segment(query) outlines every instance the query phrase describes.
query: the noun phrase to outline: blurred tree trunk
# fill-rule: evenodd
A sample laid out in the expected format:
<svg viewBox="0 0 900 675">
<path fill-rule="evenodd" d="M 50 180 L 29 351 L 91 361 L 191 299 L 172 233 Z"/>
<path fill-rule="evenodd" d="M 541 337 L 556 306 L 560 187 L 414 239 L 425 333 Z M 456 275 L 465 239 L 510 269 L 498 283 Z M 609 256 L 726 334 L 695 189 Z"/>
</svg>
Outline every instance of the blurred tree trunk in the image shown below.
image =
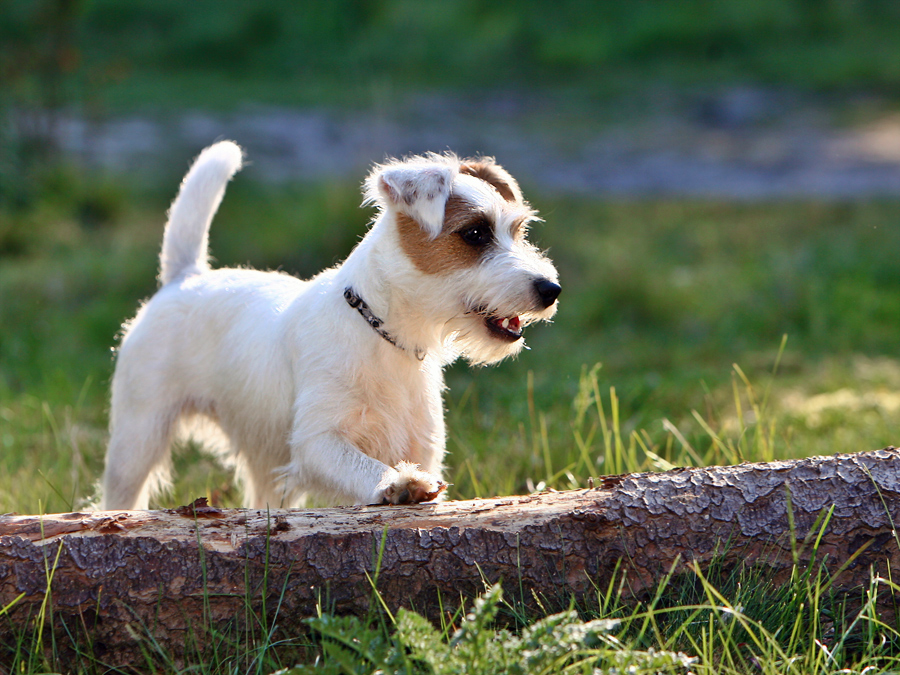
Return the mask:
<svg viewBox="0 0 900 675">
<path fill-rule="evenodd" d="M 324 611 L 363 614 L 372 604 L 371 576 L 388 607 L 409 606 L 433 618 L 483 589 L 485 582 L 504 581 L 508 596 L 532 605 L 536 596 L 549 609 L 615 584 L 631 600 L 644 600 L 668 571 L 690 575 L 690 564 L 727 570 L 743 565 L 758 568 L 777 583 L 790 577 L 793 555 L 802 566 L 824 562 L 840 592 L 868 585 L 871 572 L 900 579 L 900 559 L 892 524 L 900 519 L 900 451 L 890 448 L 874 452 L 768 463 L 599 478 L 594 489 L 403 507 L 359 507 L 266 512 L 214 509 L 203 501 L 171 511 L 80 513 L 45 516 L 0 516 L 0 607 L 14 603 L 0 625 L 0 639 L 7 644 L 37 615 L 52 574 L 52 622 L 59 646 L 67 640 L 61 627 L 89 642 L 95 656 L 110 664 L 134 662 L 142 648 L 180 654 L 191 641 L 202 644 L 208 628 L 242 630 L 249 606 L 257 616 L 280 607 L 277 621 L 284 635 L 296 635 L 319 602 Z"/>
</svg>

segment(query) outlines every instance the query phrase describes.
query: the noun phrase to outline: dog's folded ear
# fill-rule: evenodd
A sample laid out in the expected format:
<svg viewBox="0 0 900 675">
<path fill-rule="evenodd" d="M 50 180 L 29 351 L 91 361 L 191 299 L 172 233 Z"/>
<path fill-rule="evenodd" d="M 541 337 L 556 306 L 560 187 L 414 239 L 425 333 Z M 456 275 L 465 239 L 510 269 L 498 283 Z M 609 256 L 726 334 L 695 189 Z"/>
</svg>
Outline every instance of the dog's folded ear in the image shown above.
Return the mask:
<svg viewBox="0 0 900 675">
<path fill-rule="evenodd" d="M 389 206 L 402 212 L 412 218 L 433 237 L 439 234 L 443 226 L 445 205 L 452 189 L 453 180 L 457 172 L 456 166 L 438 159 L 422 158 L 417 157 L 406 161 L 377 166 L 367 178 L 365 186 L 366 203 L 375 203 L 383 207 Z"/>
<path fill-rule="evenodd" d="M 517 182 L 503 167 L 495 163 L 494 159 L 490 157 L 479 157 L 462 160 L 458 172 L 478 178 L 493 186 L 506 201 L 524 204 L 524 198 Z"/>
</svg>

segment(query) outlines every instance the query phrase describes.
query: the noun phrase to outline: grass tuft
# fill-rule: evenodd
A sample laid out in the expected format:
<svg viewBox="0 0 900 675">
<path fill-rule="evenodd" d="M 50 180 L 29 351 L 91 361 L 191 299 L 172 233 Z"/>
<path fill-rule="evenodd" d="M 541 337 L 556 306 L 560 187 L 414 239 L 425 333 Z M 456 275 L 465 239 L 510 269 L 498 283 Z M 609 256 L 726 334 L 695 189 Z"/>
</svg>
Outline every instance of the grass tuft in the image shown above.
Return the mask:
<svg viewBox="0 0 900 675">
<path fill-rule="evenodd" d="M 583 487 L 596 476 L 874 449 L 896 442 L 896 420 L 900 410 L 900 362 L 895 353 L 900 297 L 893 252 L 900 246 L 898 203 L 737 205 L 667 201 L 632 203 L 535 200 L 548 222 L 537 234 L 553 244 L 565 291 L 555 325 L 528 328 L 529 352 L 494 369 L 471 370 L 460 364 L 447 371 L 448 471 L 453 499 Z M 478 605 L 432 629 L 409 612 L 386 613 L 374 595 L 372 615 L 355 621 L 331 616 L 324 600 L 314 646 L 307 637 L 282 633 L 279 602 L 261 609 L 249 598 L 238 627 L 193 626 L 190 673 L 272 672 L 281 668 L 352 672 L 449 672 L 471 657 L 474 672 L 568 672 L 823 673 L 877 673 L 900 669 L 897 625 L 875 609 L 896 599 L 898 579 L 876 577 L 857 597 L 837 597 L 818 556 L 819 534 L 832 515 L 826 511 L 793 554 L 814 560 L 778 586 L 746 569 L 741 575 L 710 568 L 663 579 L 647 605 L 623 605 L 620 579 L 596 590 L 594 606 L 574 606 L 563 616 L 511 580 L 504 596 L 494 589 Z M 0 257 L 0 512 L 60 512 L 89 505 L 102 470 L 113 335 L 155 286 L 155 266 L 167 198 L 118 185 L 93 189 L 66 173 L 52 203 L 1 213 Z M 271 189 L 239 181 L 230 190 L 210 236 L 220 264 L 282 265 L 290 272 L 306 276 L 343 257 L 366 226 L 354 186 Z M 52 592 L 34 625 L 3 651 L 2 665 L 10 672 L 49 670 L 108 672 L 92 654 L 88 626 L 65 626 L 76 651 L 76 665 L 60 663 L 62 650 L 36 627 L 52 617 Z M 175 456 L 176 485 L 156 505 L 173 506 L 204 496 L 225 507 L 241 503 L 227 471 L 200 446 L 186 443 Z M 178 671 L 175 662 L 137 626 L 147 670 Z M 56 550 L 47 549 L 47 585 L 51 588 Z M 25 234 L 39 231 L 41 247 Z"/>
</svg>

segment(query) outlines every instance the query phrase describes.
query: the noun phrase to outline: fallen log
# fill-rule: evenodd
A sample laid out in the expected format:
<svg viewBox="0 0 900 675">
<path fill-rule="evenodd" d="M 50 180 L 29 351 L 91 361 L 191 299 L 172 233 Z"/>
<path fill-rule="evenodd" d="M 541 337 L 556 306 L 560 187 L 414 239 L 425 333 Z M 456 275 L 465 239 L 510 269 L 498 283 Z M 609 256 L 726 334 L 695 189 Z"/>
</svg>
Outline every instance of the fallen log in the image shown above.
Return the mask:
<svg viewBox="0 0 900 675">
<path fill-rule="evenodd" d="M 247 621 L 248 611 L 272 614 L 278 606 L 278 624 L 286 634 L 303 631 L 302 619 L 316 614 L 317 603 L 326 611 L 363 614 L 371 607 L 373 582 L 387 607 L 408 606 L 433 618 L 482 591 L 485 583 L 504 580 L 508 594 L 562 601 L 608 586 L 617 567 L 625 593 L 640 601 L 670 569 L 685 571 L 688 565 L 757 566 L 777 581 L 790 575 L 793 554 L 806 566 L 814 555 L 832 572 L 840 570 L 833 587 L 845 591 L 869 584 L 871 570 L 900 579 L 900 553 L 892 525 L 900 519 L 900 451 L 891 447 L 874 452 L 774 462 L 605 477 L 592 489 L 411 506 L 380 506 L 277 511 L 219 510 L 199 501 L 177 510 L 79 513 L 38 516 L 0 515 L 0 608 L 12 604 L 0 625 L 0 643 L 9 644 L 39 617 L 49 586 L 51 602 L 45 612 L 47 629 L 85 634 L 98 658 L 109 664 L 127 663 L 139 653 L 139 635 L 152 635 L 155 646 L 178 656 L 199 630 Z"/>
</svg>

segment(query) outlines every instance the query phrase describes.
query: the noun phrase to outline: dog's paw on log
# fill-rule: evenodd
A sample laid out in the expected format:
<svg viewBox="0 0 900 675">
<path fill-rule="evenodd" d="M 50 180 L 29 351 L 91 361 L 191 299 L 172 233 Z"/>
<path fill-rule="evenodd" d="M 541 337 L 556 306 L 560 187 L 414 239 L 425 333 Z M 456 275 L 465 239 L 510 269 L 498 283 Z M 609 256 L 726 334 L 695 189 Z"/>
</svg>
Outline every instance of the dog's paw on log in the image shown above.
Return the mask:
<svg viewBox="0 0 900 675">
<path fill-rule="evenodd" d="M 401 460 L 393 471 L 398 475 L 391 477 L 389 484 L 382 489 L 383 497 L 381 503 L 397 505 L 402 504 L 413 504 L 435 500 L 447 487 L 447 483 L 432 474 L 420 470 L 419 465 Z"/>
</svg>

